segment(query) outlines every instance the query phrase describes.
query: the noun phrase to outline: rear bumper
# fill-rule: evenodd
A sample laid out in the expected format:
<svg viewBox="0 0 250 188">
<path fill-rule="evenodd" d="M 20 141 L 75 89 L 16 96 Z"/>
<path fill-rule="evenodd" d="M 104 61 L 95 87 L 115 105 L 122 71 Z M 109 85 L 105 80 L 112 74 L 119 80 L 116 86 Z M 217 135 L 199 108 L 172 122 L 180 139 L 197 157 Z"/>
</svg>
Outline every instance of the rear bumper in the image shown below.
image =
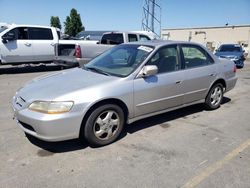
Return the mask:
<svg viewBox="0 0 250 188">
<path fill-rule="evenodd" d="M 237 76 L 233 77 L 227 80 L 226 83 L 226 88 L 225 92 L 227 92 L 233 89 L 235 86 L 238 78 L 236 77 Z"/>
<path fill-rule="evenodd" d="M 65 66 L 82 66 L 90 61 L 92 59 L 86 58 L 77 58 L 73 56 L 58 56 L 56 57 L 55 58 L 54 63 L 58 65 Z"/>
</svg>

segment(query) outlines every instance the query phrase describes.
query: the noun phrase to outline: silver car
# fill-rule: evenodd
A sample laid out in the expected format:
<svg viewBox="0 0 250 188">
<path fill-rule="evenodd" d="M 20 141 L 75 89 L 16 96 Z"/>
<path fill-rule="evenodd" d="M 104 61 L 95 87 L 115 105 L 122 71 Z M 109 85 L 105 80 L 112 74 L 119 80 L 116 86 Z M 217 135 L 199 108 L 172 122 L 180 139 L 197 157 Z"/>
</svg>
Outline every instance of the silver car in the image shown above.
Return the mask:
<svg viewBox="0 0 250 188">
<path fill-rule="evenodd" d="M 40 139 L 48 141 L 58 141 L 76 138 L 86 140 L 90 145 L 101 146 L 109 144 L 117 139 L 126 124 L 151 116 L 197 103 L 204 103 L 207 108 L 212 110 L 219 107 L 224 93 L 230 90 L 235 86 L 237 78 L 235 66 L 233 62 L 226 60 L 220 60 L 202 46 L 198 44 L 186 42 L 166 41 L 155 40 L 154 41 L 124 44 L 115 47 L 92 60 L 82 68 L 77 68 L 43 76 L 33 80 L 17 91 L 13 99 L 13 106 L 15 117 L 19 126 L 23 129 L 23 131 Z"/>
</svg>

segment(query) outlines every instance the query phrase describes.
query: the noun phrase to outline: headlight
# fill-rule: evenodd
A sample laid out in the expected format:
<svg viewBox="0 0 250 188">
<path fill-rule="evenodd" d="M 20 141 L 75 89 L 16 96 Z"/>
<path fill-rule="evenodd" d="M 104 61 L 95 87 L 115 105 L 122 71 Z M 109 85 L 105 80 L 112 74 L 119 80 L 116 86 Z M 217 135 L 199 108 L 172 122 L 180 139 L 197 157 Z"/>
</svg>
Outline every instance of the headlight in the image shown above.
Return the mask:
<svg viewBox="0 0 250 188">
<path fill-rule="evenodd" d="M 29 105 L 28 109 L 42 113 L 49 114 L 59 114 L 69 112 L 73 106 L 74 103 L 71 101 L 60 102 L 56 101 L 36 101 Z"/>
</svg>

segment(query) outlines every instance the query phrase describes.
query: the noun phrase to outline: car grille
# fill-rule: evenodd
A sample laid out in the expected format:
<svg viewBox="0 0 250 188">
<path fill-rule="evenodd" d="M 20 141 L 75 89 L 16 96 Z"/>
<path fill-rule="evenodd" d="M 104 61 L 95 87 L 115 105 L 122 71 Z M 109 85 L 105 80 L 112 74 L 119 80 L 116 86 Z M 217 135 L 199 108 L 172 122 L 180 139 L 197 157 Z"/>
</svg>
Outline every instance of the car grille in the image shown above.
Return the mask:
<svg viewBox="0 0 250 188">
<path fill-rule="evenodd" d="M 220 58 L 230 59 L 234 59 L 236 57 L 234 56 L 222 56 L 224 55 L 220 56 Z"/>
</svg>

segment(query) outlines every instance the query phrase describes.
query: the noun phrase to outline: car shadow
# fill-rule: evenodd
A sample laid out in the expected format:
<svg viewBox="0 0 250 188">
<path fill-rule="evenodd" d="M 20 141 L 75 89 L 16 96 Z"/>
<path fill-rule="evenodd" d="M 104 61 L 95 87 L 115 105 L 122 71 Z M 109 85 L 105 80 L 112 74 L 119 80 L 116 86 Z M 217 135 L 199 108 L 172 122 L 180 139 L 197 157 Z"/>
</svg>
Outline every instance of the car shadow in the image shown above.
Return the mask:
<svg viewBox="0 0 250 188">
<path fill-rule="evenodd" d="M 153 126 L 159 125 L 163 128 L 167 128 L 170 127 L 170 123 L 169 125 L 168 122 L 176 119 L 183 118 L 185 119 L 188 116 L 192 114 L 193 115 L 199 112 L 206 111 L 207 111 L 203 104 L 197 104 L 195 105 L 194 105 L 175 110 L 161 114 L 147 118 L 137 121 L 131 124 L 126 126 L 125 129 L 119 138 L 120 139 L 121 139 L 127 135 L 127 133 L 132 134 L 138 131 L 149 128 Z M 231 99 L 227 97 L 223 97 L 223 99 L 221 105 L 223 105 L 231 101 Z"/>
<path fill-rule="evenodd" d="M 170 126 L 167 122 L 180 118 L 186 118 L 186 116 L 193 114 L 193 115 L 199 112 L 204 111 L 206 110 L 203 104 L 197 104 L 195 105 L 194 105 L 183 108 L 165 113 L 140 120 L 135 122 L 130 125 L 126 125 L 123 132 L 122 133 L 119 137 L 118 140 L 120 140 L 124 138 L 127 134 L 132 134 L 139 131 L 149 128 L 153 126 L 159 125 L 163 128 L 167 128 Z M 90 146 L 85 142 L 78 139 L 56 142 L 48 142 L 40 140 L 30 135 L 26 134 L 26 136 L 30 142 L 44 150 L 39 150 L 38 155 L 40 156 L 44 156 L 51 155 L 54 153 L 61 153 L 74 151 L 84 149 L 88 147 L 92 147 L 94 146 Z M 231 101 L 231 99 L 226 97 L 224 97 L 222 102 L 222 106 L 223 105 Z"/>
<path fill-rule="evenodd" d="M 16 74 L 29 73 L 42 72 L 46 72 L 62 70 L 62 67 L 58 65 L 51 64 L 47 65 L 43 64 L 38 64 L 40 65 L 28 65 L 10 66 L 0 66 L 0 75 L 3 74 Z"/>
<path fill-rule="evenodd" d="M 78 139 L 68 140 L 66 141 L 50 142 L 45 141 L 37 139 L 36 137 L 26 134 L 25 134 L 28 140 L 33 144 L 39 147 L 44 150 L 54 153 L 61 153 L 74 151 L 84 149 L 89 146 L 87 144 L 87 143 L 82 142 Z M 38 154 L 44 153 L 46 152 L 41 152 L 41 149 Z"/>
</svg>

